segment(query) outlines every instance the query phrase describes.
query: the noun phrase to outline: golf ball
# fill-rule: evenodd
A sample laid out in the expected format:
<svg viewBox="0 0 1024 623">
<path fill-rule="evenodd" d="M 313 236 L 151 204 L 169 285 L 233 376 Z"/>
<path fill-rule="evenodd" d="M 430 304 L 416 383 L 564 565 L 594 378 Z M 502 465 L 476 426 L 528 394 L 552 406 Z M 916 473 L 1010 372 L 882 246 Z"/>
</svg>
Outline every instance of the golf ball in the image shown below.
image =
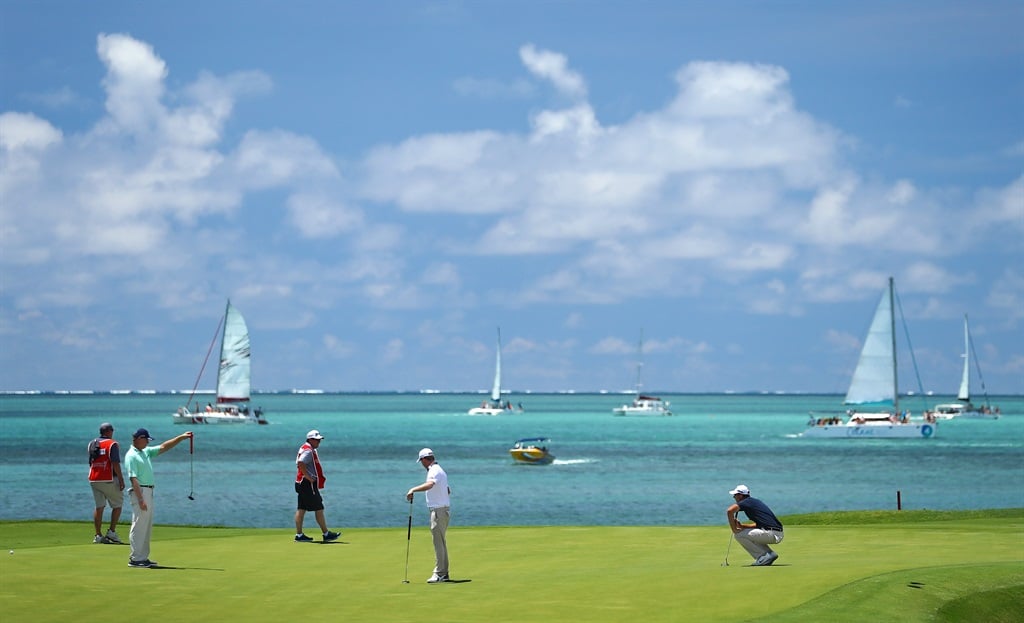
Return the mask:
<svg viewBox="0 0 1024 623">
<path fill-rule="evenodd" d="M 14 550 L 10 550 L 9 553 L 11 555 L 15 554 L 14 553 Z"/>
</svg>

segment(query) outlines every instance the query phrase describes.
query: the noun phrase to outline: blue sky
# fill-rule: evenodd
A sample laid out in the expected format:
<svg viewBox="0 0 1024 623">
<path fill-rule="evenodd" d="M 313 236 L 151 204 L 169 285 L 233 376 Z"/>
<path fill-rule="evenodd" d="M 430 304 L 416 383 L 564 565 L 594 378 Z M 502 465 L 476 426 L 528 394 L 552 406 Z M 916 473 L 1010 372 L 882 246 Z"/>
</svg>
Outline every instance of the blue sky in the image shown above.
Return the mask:
<svg viewBox="0 0 1024 623">
<path fill-rule="evenodd" d="M 491 384 L 495 328 L 502 330 L 504 385 L 511 390 L 623 390 L 632 387 L 639 334 L 644 333 L 644 384 L 653 391 L 845 391 L 872 314 L 889 276 L 894 275 L 924 390 L 953 394 L 959 382 L 962 314 L 967 313 L 988 392 L 1024 392 L 1024 6 L 1017 2 L 373 2 L 185 2 L 2 2 L 0 10 L 0 389 L 190 389 L 228 298 L 244 313 L 252 333 L 254 387 L 259 389 L 392 390 L 484 390 Z"/>
</svg>

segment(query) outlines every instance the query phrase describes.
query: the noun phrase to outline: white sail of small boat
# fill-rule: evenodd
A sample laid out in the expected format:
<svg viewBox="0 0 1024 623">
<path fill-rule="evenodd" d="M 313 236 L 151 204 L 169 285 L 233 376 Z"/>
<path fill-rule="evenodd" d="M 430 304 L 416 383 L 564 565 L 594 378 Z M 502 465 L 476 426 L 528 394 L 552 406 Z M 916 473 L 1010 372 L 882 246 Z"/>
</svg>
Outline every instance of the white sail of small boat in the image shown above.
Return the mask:
<svg viewBox="0 0 1024 623">
<path fill-rule="evenodd" d="M 911 420 L 909 412 L 900 412 L 895 322 L 895 293 L 893 280 L 890 276 L 888 285 L 879 302 L 862 348 L 844 403 L 849 407 L 844 417 L 834 414 L 823 418 L 812 413 L 807 429 L 799 436 L 804 437 L 857 438 L 925 438 L 934 436 L 938 427 L 934 421 Z"/>
<path fill-rule="evenodd" d="M 931 413 L 935 418 L 942 419 L 964 418 L 987 419 L 998 419 L 999 415 L 998 408 L 994 409 L 989 405 L 987 395 L 985 399 L 985 404 L 979 408 L 971 403 L 970 377 L 970 368 L 972 345 L 969 328 L 968 315 L 964 314 L 963 326 L 964 332 L 963 368 L 957 396 L 958 403 L 949 403 L 936 405 Z M 980 365 L 978 368 L 980 378 Z M 977 357 L 975 361 L 977 366 Z"/>
<path fill-rule="evenodd" d="M 251 390 L 251 354 L 249 333 L 243 316 L 228 300 L 222 322 L 217 328 L 221 343 L 215 405 L 209 404 L 202 410 L 197 401 L 193 412 L 188 404 L 179 408 L 173 416 L 174 423 L 197 424 L 226 423 L 266 423 L 259 408 L 251 413 L 248 406 Z M 195 392 L 195 387 L 189 400 L 190 404 Z"/>
<path fill-rule="evenodd" d="M 514 410 L 509 400 L 502 401 L 501 396 L 501 340 L 500 327 L 497 331 L 496 353 L 495 372 L 489 401 L 484 401 L 480 406 L 469 409 L 468 415 L 497 415 Z"/>
<path fill-rule="evenodd" d="M 613 408 L 613 415 L 620 416 L 669 416 L 673 414 L 669 409 L 669 402 L 662 400 L 658 397 L 642 393 L 643 347 L 643 331 L 641 330 L 638 346 L 637 366 L 634 399 L 631 404 L 624 405 Z"/>
</svg>

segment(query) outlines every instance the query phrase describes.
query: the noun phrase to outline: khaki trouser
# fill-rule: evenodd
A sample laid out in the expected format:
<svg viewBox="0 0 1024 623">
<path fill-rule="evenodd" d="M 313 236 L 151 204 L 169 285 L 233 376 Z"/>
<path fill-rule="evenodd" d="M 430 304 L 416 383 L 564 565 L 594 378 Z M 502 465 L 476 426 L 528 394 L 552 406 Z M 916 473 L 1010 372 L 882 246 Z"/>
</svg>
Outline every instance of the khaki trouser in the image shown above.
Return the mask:
<svg viewBox="0 0 1024 623">
<path fill-rule="evenodd" d="M 782 542 L 784 535 L 782 531 L 765 530 L 758 528 L 752 528 L 750 529 L 745 529 L 735 534 L 736 541 L 756 560 L 767 553 L 773 551 L 770 546 L 772 544 L 777 544 Z"/>
<path fill-rule="evenodd" d="M 446 540 L 446 532 L 449 524 L 450 514 L 450 508 L 446 506 L 431 508 L 430 525 L 435 553 L 435 564 L 434 573 L 440 576 L 447 575 L 449 571 L 449 564 Z"/>
<path fill-rule="evenodd" d="M 133 514 L 129 538 L 131 550 L 130 558 L 134 561 L 143 561 L 149 559 L 150 551 L 150 542 L 153 524 L 154 510 L 153 487 L 140 487 L 140 491 L 147 508 L 143 510 L 139 508 L 138 500 L 133 491 L 129 491 L 129 497 L 133 503 Z"/>
</svg>

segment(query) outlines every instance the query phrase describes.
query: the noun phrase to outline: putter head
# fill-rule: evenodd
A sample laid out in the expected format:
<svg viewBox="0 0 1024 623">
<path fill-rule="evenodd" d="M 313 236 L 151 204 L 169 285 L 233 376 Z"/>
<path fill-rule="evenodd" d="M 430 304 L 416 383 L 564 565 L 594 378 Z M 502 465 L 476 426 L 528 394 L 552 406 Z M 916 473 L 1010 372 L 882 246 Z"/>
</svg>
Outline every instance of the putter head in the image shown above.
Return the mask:
<svg viewBox="0 0 1024 623">
<path fill-rule="evenodd" d="M 405 584 L 409 584 L 409 580 L 406 579 L 401 583 Z"/>
<path fill-rule="evenodd" d="M 188 498 L 189 500 L 193 500 L 194 502 L 194 497 L 191 495 L 189 495 Z"/>
</svg>

